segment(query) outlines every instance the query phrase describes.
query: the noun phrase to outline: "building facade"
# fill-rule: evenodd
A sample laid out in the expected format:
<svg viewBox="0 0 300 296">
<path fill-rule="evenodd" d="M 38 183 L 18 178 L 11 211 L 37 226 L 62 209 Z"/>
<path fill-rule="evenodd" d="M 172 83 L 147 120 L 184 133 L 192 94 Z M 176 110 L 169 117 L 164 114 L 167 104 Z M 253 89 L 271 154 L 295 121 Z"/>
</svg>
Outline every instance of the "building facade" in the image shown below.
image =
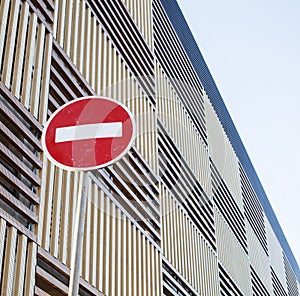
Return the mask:
<svg viewBox="0 0 300 296">
<path fill-rule="evenodd" d="M 61 105 L 79 97 L 98 95 L 114 98 L 124 103 L 134 113 L 137 126 L 137 135 L 134 145 L 126 156 L 112 166 L 89 173 L 89 185 L 79 295 L 158 295 L 235 295 L 298 296 L 300 292 L 300 276 L 299 269 L 221 97 L 175 0 L 0 0 L 0 259 L 0 295 L 68 295 L 72 242 L 74 231 L 76 204 L 82 180 L 82 173 L 62 170 L 49 162 L 43 153 L 40 138 L 46 120 Z"/>
</svg>

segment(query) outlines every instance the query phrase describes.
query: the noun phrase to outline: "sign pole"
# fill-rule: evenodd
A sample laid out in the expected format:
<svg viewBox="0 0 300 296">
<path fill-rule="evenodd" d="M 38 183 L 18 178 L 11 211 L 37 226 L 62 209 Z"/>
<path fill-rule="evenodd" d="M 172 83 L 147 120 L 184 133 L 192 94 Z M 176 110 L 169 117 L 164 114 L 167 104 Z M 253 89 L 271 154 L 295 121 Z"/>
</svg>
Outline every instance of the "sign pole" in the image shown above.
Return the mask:
<svg viewBox="0 0 300 296">
<path fill-rule="evenodd" d="M 75 230 L 72 248 L 71 261 L 71 269 L 69 287 L 69 291 L 68 296 L 78 296 L 79 288 L 80 271 L 82 258 L 82 251 L 84 231 L 85 218 L 86 214 L 86 210 L 88 187 L 88 172 L 83 172 L 83 180 L 81 190 L 79 195 L 77 204 L 75 226 Z"/>
</svg>

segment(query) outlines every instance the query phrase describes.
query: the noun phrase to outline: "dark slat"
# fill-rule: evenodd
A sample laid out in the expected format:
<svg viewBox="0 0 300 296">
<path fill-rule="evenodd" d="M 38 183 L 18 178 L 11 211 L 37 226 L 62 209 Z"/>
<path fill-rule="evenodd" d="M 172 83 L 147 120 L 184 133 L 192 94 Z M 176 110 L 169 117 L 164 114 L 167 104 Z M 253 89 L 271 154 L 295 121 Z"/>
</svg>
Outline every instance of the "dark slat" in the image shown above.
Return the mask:
<svg viewBox="0 0 300 296">
<path fill-rule="evenodd" d="M 42 161 L 21 141 L 1 122 L 0 123 L 0 134 L 1 136 L 6 138 L 6 140 L 10 142 L 14 147 L 20 153 L 32 164 L 37 168 L 42 168 Z"/>
<path fill-rule="evenodd" d="M 0 101 L 0 113 L 3 118 L 6 118 L 7 121 L 22 135 L 36 150 L 40 152 L 42 151 L 42 146 L 40 141 L 29 131 L 28 127 L 24 125 L 21 121 L 8 107 L 4 105 L 4 103 Z"/>
<path fill-rule="evenodd" d="M 23 216 L 31 222 L 31 223 L 36 224 L 38 223 L 38 217 L 35 213 L 30 210 L 22 203 L 11 194 L 4 188 L 1 185 L 0 190 L 0 196 L 2 200 L 3 200 L 14 209 Z"/>
<path fill-rule="evenodd" d="M 36 205 L 38 205 L 40 200 L 38 196 L 26 186 L 16 177 L 0 163 L 0 178 L 3 178 L 7 184 L 12 187 L 18 192 L 19 192 L 23 195 L 31 202 Z"/>
<path fill-rule="evenodd" d="M 41 124 L 38 121 L 24 106 L 20 101 L 16 99 L 16 97 L 12 95 L 12 94 L 1 81 L 0 84 L 0 95 L 4 95 L 3 96 L 7 101 L 30 126 L 40 135 L 42 132 L 43 128 Z"/>
<path fill-rule="evenodd" d="M 6 211 L 1 208 L 0 209 L 0 217 L 7 221 L 8 224 L 16 228 L 18 231 L 27 236 L 30 241 L 36 242 L 36 235 L 28 229 L 22 224 L 14 218 L 9 215 Z"/>
<path fill-rule="evenodd" d="M 36 186 L 40 186 L 41 182 L 38 176 L 32 171 L 27 167 L 25 165 L 21 160 L 17 157 L 8 149 L 0 142 L 0 154 L 9 164 L 11 166 L 18 171 L 34 184 Z"/>
</svg>

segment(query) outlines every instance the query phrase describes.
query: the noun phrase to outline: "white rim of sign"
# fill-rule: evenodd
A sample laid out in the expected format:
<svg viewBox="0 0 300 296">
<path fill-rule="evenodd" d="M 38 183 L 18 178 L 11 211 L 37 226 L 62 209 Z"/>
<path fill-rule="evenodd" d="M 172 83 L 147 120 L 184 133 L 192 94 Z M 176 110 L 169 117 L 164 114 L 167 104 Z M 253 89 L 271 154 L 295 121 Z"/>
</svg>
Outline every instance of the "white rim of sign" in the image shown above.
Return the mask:
<svg viewBox="0 0 300 296">
<path fill-rule="evenodd" d="M 109 166 L 119 160 L 125 155 L 127 154 L 131 147 L 136 137 L 136 123 L 133 115 L 129 108 L 122 103 L 114 99 L 108 97 L 102 96 L 84 96 L 86 97 L 81 97 L 68 102 L 61 106 L 53 113 L 51 115 L 45 124 L 43 130 L 41 138 L 42 148 L 43 146 L 43 151 L 46 155 L 49 160 L 57 166 L 64 169 L 71 171 L 89 171 L 98 169 Z M 88 167 L 84 168 L 80 167 L 73 167 L 62 164 L 53 158 L 49 152 L 47 148 L 45 139 L 47 130 L 49 125 L 52 120 L 56 115 L 58 113 L 69 105 L 77 101 L 84 100 L 87 99 L 104 99 L 112 102 L 122 107 L 128 114 L 131 120 L 132 124 L 132 135 L 130 140 L 126 148 L 115 158 L 110 161 L 100 165 L 92 167 Z M 83 127 L 88 130 L 88 126 L 95 130 L 95 124 L 91 124 L 89 125 L 84 125 Z M 122 136 L 117 131 L 115 137 Z M 60 138 L 56 143 L 61 141 Z M 71 134 L 74 131 L 70 131 Z M 105 128 L 104 131 L 105 134 Z"/>
</svg>

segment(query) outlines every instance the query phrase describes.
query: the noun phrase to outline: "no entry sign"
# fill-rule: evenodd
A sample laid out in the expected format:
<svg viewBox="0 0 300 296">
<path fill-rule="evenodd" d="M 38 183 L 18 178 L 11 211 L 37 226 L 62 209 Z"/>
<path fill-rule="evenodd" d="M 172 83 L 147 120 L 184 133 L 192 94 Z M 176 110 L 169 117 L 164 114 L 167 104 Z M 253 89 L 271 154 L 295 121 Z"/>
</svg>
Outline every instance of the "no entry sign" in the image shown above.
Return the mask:
<svg viewBox="0 0 300 296">
<path fill-rule="evenodd" d="M 128 109 L 117 101 L 104 97 L 83 97 L 68 103 L 59 108 L 49 119 L 45 125 L 42 137 L 42 144 L 45 152 L 50 160 L 60 167 L 71 170 L 91 170 L 107 166 L 119 159 L 127 153 L 134 141 L 136 129 L 133 117 Z"/>
</svg>

